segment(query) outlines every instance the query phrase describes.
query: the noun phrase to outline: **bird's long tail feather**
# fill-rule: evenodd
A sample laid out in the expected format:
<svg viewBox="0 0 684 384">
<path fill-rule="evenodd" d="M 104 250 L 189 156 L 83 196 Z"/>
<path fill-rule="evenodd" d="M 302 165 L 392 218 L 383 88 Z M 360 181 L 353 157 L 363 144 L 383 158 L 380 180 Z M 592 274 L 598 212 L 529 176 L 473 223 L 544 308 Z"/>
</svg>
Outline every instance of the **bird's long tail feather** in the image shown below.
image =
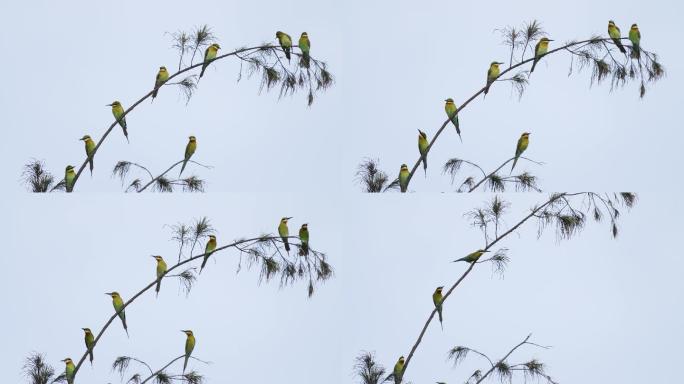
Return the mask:
<svg viewBox="0 0 684 384">
<path fill-rule="evenodd" d="M 186 166 L 188 160 L 186 159 L 183 163 L 182 167 L 180 171 L 179 176 L 180 178 L 180 174 L 181 175 L 183 171 Z"/>
<path fill-rule="evenodd" d="M 92 367 L 94 358 L 93 352 L 93 349 L 91 348 L 89 348 L 89 359 Z"/>
<path fill-rule="evenodd" d="M 287 238 L 285 237 L 282 238 L 282 239 L 284 243 L 284 247 L 287 252 L 289 253 L 290 249 L 289 242 Z"/>
<path fill-rule="evenodd" d="M 512 172 L 518 160 L 518 156 L 516 156 L 513 162 L 509 175 L 513 173 Z"/>
<path fill-rule="evenodd" d="M 183 369 L 183 375 L 185 371 L 186 370 L 187 364 L 189 357 L 189 355 L 186 355 L 185 357 Z"/>
<path fill-rule="evenodd" d="M 209 255 L 205 255 L 205 256 L 201 265 L 200 272 L 199 271 L 200 275 L 202 271 L 206 264 L 209 257 Z"/>
<path fill-rule="evenodd" d="M 158 278 L 157 283 L 155 290 L 156 294 L 156 296 L 157 298 L 160 290 L 161 281 L 161 278 Z"/>
</svg>

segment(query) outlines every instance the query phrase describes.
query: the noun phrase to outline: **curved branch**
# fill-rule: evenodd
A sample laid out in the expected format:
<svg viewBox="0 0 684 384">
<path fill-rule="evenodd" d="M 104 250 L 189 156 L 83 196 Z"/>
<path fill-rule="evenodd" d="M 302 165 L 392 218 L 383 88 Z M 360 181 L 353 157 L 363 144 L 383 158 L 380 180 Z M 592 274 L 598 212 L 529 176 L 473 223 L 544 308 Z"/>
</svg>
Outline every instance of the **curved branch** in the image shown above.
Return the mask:
<svg viewBox="0 0 684 384">
<path fill-rule="evenodd" d="M 135 192 L 139 193 L 142 192 L 152 184 L 160 178 L 162 177 L 169 172 L 174 168 L 184 162 L 184 160 L 181 160 L 173 164 L 166 170 L 162 173 L 155 177 L 154 177 L 150 174 L 152 178 L 149 182 Z M 191 160 L 188 160 L 189 163 L 191 163 L 202 166 L 203 167 L 208 169 L 212 167 L 210 166 L 204 165 L 195 161 Z"/>
<path fill-rule="evenodd" d="M 184 358 L 185 356 L 184 354 L 175 358 L 168 363 L 164 366 L 143 380 L 140 384 L 143 384 L 147 382 L 163 371 L 177 361 Z"/>
<path fill-rule="evenodd" d="M 511 157 L 513 158 L 508 159 L 497 168 L 493 171 L 488 174 L 481 180 L 471 187 L 468 192 L 472 192 L 488 179 L 490 178 L 506 165 L 515 159 L 515 157 Z M 541 165 L 544 163 L 535 161 L 526 157 L 520 156 L 519 159 L 522 159 Z"/>
</svg>

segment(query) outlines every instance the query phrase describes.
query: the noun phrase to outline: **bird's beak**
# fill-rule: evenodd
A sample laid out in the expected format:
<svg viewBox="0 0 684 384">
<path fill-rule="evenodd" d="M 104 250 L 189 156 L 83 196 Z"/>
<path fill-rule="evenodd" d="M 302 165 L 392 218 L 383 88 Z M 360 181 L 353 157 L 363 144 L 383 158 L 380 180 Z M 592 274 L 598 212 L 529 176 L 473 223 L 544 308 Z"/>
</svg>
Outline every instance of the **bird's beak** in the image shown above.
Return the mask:
<svg viewBox="0 0 684 384">
<path fill-rule="evenodd" d="M 487 252 L 492 252 L 488 250 L 485 250 L 482 252 L 486 253 Z"/>
<path fill-rule="evenodd" d="M 293 218 L 294 217 L 286 217 L 287 220 L 289 220 Z"/>
<path fill-rule="evenodd" d="M 82 328 L 83 331 L 87 330 L 85 329 L 87 328 Z"/>
<path fill-rule="evenodd" d="M 105 106 L 112 106 L 114 104 L 108 104 Z"/>
<path fill-rule="evenodd" d="M 554 41 L 556 40 L 550 39 L 547 40 L 550 41 Z"/>
<path fill-rule="evenodd" d="M 109 293 L 105 293 L 105 295 L 107 295 L 111 296 L 112 293 L 110 291 Z"/>
</svg>

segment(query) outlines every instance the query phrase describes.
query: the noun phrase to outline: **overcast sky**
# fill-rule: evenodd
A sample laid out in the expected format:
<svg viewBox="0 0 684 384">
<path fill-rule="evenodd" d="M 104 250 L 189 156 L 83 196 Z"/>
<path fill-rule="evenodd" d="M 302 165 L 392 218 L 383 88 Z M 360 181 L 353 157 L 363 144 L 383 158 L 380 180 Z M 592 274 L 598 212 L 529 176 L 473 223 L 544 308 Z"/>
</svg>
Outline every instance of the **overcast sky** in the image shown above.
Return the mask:
<svg viewBox="0 0 684 384">
<path fill-rule="evenodd" d="M 415 162 L 417 128 L 433 134 L 444 120 L 443 99 L 453 97 L 459 104 L 482 86 L 489 62 L 509 57 L 494 29 L 537 17 L 557 43 L 605 33 L 607 20 L 613 18 L 626 34 L 631 22 L 639 22 L 644 49 L 658 52 L 669 74 L 640 101 L 636 83 L 609 94 L 609 85 L 589 87 L 589 73 L 568 75 L 569 56 L 555 55 L 540 63 L 521 102 L 505 83 L 494 86 L 485 100 L 478 99 L 460 116 L 464 144 L 448 129 L 430 154 L 428 178 L 415 177 L 411 191 L 447 192 L 455 189 L 440 168 L 449 157 L 459 156 L 491 169 L 512 155 L 521 131 L 533 132 L 526 155 L 546 165 L 519 164 L 539 177 L 543 190 L 633 190 L 641 194 L 637 207 L 622 217 L 620 238 L 611 240 L 607 226 L 592 224 L 574 240 L 557 244 L 552 232 L 536 241 L 536 225 L 526 226 L 500 246 L 510 248 L 511 265 L 504 280 L 492 276 L 488 266 L 474 271 L 445 308 L 445 332 L 433 323 L 405 378 L 415 383 L 462 382 L 476 368 L 474 359 L 455 371 L 445 359 L 448 349 L 461 343 L 498 357 L 531 332 L 535 341 L 554 349 L 521 351 L 521 360 L 537 357 L 549 364 L 548 372 L 560 382 L 674 382 L 683 335 L 681 270 L 684 264 L 673 241 L 682 211 L 669 200 L 682 182 L 663 179 L 680 173 L 682 132 L 678 129 L 682 59 L 672 32 L 682 5 L 668 1 L 605 3 L 581 2 L 561 6 L 539 1 L 509 3 L 379 2 L 180 2 L 59 3 L 40 1 L 0 4 L 0 46 L 7 55 L 0 105 L 4 105 L 3 190 L 10 191 L 0 204 L 8 219 L 0 224 L 7 241 L 3 266 L 9 272 L 0 284 L 0 299 L 10 311 L 3 322 L 6 346 L 0 354 L 12 382 L 21 382 L 20 368 L 29 351 L 41 351 L 60 372 L 64 356 L 79 357 L 83 350 L 81 327 L 99 328 L 111 313 L 111 301 L 102 293 L 116 289 L 126 298 L 155 276 L 150 254 L 173 255 L 168 225 L 208 215 L 218 230 L 219 242 L 275 230 L 280 216 L 295 216 L 291 229 L 310 222 L 313 246 L 328 253 L 337 275 L 308 300 L 304 284 L 280 290 L 276 284 L 258 284 L 255 270 L 235 275 L 236 259 L 225 253 L 209 268 L 188 298 L 177 294 L 174 283 L 166 284 L 158 301 L 148 294 L 127 311 L 131 339 L 115 323 L 95 351 L 96 367 L 83 366 L 78 382 L 118 382 L 108 368 L 116 355 L 134 355 L 158 367 L 182 352 L 184 337 L 178 330 L 192 327 L 198 339 L 195 355 L 214 364 L 197 366 L 212 382 L 351 382 L 353 359 L 363 350 L 373 351 L 389 369 L 401 354 L 406 355 L 432 306 L 430 296 L 436 286 L 452 283 L 466 266 L 447 263 L 481 246 L 481 236 L 462 215 L 490 197 L 430 194 L 362 196 L 353 176 L 360 159 L 373 156 L 393 178 L 401 164 Z M 278 100 L 277 92 L 258 94 L 259 79 L 237 81 L 239 63 L 225 60 L 210 67 L 188 106 L 176 90 L 163 88 L 153 104 L 144 103 L 127 118 L 132 143 L 126 144 L 118 127 L 97 154 L 94 178 L 84 173 L 74 196 L 28 196 L 19 181 L 22 165 L 32 158 L 42 159 L 59 179 L 66 164 L 80 164 L 83 158 L 82 134 L 98 137 L 112 121 L 109 103 L 118 98 L 127 107 L 150 89 L 159 65 L 173 67 L 178 60 L 167 33 L 202 24 L 211 25 L 225 53 L 240 46 L 273 42 L 276 29 L 288 32 L 295 39 L 304 30 L 311 36 L 313 56 L 327 61 L 337 82 L 308 108 L 303 94 Z M 195 160 L 215 167 L 211 170 L 188 167 L 208 182 L 206 195 L 120 196 L 121 183 L 109 176 L 117 160 L 137 161 L 158 172 L 181 157 L 189 134 L 199 138 Z M 545 194 L 507 196 L 514 204 L 505 224 L 510 225 Z"/>
</svg>

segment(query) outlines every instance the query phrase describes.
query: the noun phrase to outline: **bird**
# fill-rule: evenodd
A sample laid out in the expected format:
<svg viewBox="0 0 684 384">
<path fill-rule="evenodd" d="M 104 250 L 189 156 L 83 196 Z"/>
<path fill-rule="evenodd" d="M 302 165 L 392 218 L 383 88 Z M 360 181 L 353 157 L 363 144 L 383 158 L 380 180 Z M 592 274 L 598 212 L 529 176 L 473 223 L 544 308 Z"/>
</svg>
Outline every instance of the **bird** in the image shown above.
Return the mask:
<svg viewBox="0 0 684 384">
<path fill-rule="evenodd" d="M 122 128 L 124 134 L 128 142 L 129 142 L 126 122 L 124 114 L 125 113 L 124 109 L 119 101 L 115 101 L 110 104 L 106 105 L 112 107 L 112 113 L 118 123 Z"/>
<path fill-rule="evenodd" d="M 544 37 L 539 40 L 535 47 L 535 55 L 532 67 L 530 71 L 530 73 L 532 73 L 538 62 L 548 51 L 548 46 L 550 41 L 555 41 L 547 38 L 548 37 Z"/>
<path fill-rule="evenodd" d="M 118 292 L 114 291 L 112 292 L 104 293 L 112 297 L 113 306 L 118 315 L 121 320 L 127 335 L 128 336 L 127 326 L 126 321 L 124 308 L 124 304 L 123 300 Z"/>
<path fill-rule="evenodd" d="M 453 261 L 454 262 L 464 261 L 469 263 L 473 263 L 477 261 L 484 253 L 489 252 L 491 252 L 487 250 L 480 249 L 476 251 L 471 253 L 464 257 Z"/>
<path fill-rule="evenodd" d="M 405 193 L 407 190 L 409 179 L 410 173 L 406 164 L 402 164 L 400 170 L 398 178 L 401 193 Z"/>
<path fill-rule="evenodd" d="M 204 268 L 209 257 L 214 251 L 215 250 L 217 245 L 216 236 L 214 235 L 209 235 L 209 239 L 206 244 L 205 248 L 205 252 L 203 261 L 201 265 L 200 272 L 200 274 L 203 268 Z"/>
<path fill-rule="evenodd" d="M 185 150 L 184 159 L 181 170 L 180 169 L 179 178 L 182 173 L 187 163 L 192 156 L 195 152 L 197 147 L 196 138 L 195 136 L 189 136 L 189 140 Z"/>
<path fill-rule="evenodd" d="M 632 57 L 639 59 L 640 57 L 640 41 L 641 35 L 638 27 L 635 22 L 631 27 L 629 33 L 629 39 L 632 43 Z"/>
<path fill-rule="evenodd" d="M 400 356 L 393 369 L 393 373 L 394 383 L 396 384 L 400 384 L 402 381 L 403 374 L 405 362 L 404 356 Z"/>
<path fill-rule="evenodd" d="M 279 43 L 285 54 L 285 55 L 289 62 L 291 58 L 291 53 L 290 53 L 292 45 L 292 41 L 290 36 L 286 33 L 279 31 L 276 32 L 276 37 L 279 41 Z"/>
<path fill-rule="evenodd" d="M 152 95 L 152 101 L 157 97 L 158 91 L 161 86 L 168 80 L 169 76 L 169 74 L 165 66 L 161 66 L 156 77 L 154 88 Z"/>
<path fill-rule="evenodd" d="M 309 68 L 310 62 L 310 46 L 311 46 L 309 38 L 307 32 L 302 32 L 299 40 L 298 45 L 302 53 L 302 58 L 301 63 L 304 68 Z"/>
<path fill-rule="evenodd" d="M 517 143 L 516 149 L 515 156 L 512 167 L 510 172 L 511 174 L 519 158 L 523 152 L 527 149 L 529 142 L 529 137 L 530 133 L 528 132 L 524 132 L 520 137 Z"/>
<path fill-rule="evenodd" d="M 185 357 L 183 369 L 183 373 L 184 373 L 187 366 L 187 363 L 190 356 L 195 346 L 195 341 L 196 341 L 192 331 L 190 330 L 181 330 L 181 332 L 185 333 L 187 336 L 185 346 Z"/>
<path fill-rule="evenodd" d="M 492 83 L 499 77 L 500 73 L 500 68 L 499 66 L 505 63 L 501 62 L 495 62 L 497 61 L 491 62 L 491 63 L 487 73 L 487 81 L 486 86 L 484 91 L 484 95 L 486 95 L 487 94 Z"/>
<path fill-rule="evenodd" d="M 95 149 L 96 145 L 95 143 L 89 135 L 85 135 L 80 139 L 78 140 L 84 141 L 85 145 L 85 150 L 88 157 L 89 164 L 89 168 L 92 176 L 92 174 L 94 166 L 94 161 L 93 156 Z"/>
<path fill-rule="evenodd" d="M 208 65 L 216 58 L 218 51 L 220 48 L 219 44 L 215 43 L 211 45 L 205 50 L 204 60 L 200 74 L 200 78 L 202 77 Z"/>
<path fill-rule="evenodd" d="M 289 243 L 288 240 L 289 234 L 289 230 L 287 225 L 288 221 L 293 217 L 283 217 L 280 222 L 278 227 L 278 231 L 279 235 L 283 241 L 285 250 L 289 253 L 290 249 Z"/>
<path fill-rule="evenodd" d="M 421 157 L 425 174 L 426 176 L 427 162 L 427 155 L 429 144 L 426 133 L 418 129 L 419 133 L 418 140 L 418 147 Z"/>
<path fill-rule="evenodd" d="M 157 297 L 160 290 L 161 283 L 162 277 L 166 274 L 167 270 L 167 265 L 163 259 L 162 256 L 156 255 L 152 255 L 152 257 L 156 260 L 157 264 L 156 270 L 157 282 L 155 290 Z"/>
<path fill-rule="evenodd" d="M 609 36 L 622 53 L 625 55 L 626 51 L 621 41 L 621 33 L 619 27 L 616 26 L 613 20 L 610 20 L 608 24 L 608 32 Z"/>
<path fill-rule="evenodd" d="M 75 184 L 76 173 L 73 166 L 71 165 L 67 165 L 65 171 L 65 182 L 66 192 L 72 192 L 73 190 L 74 182 Z"/>
<path fill-rule="evenodd" d="M 85 344 L 87 348 L 89 356 L 89 360 L 92 367 L 94 357 L 93 354 L 93 350 L 95 342 L 95 340 L 94 336 L 92 332 L 89 328 L 82 328 L 85 334 L 84 336 Z"/>
<path fill-rule="evenodd" d="M 72 359 L 68 358 L 66 358 L 60 361 L 65 362 L 65 373 L 66 379 L 68 384 L 73 384 L 74 380 L 75 372 L 76 368 L 74 363 L 73 363 Z"/>
<path fill-rule="evenodd" d="M 309 236 L 308 225 L 309 224 L 305 223 L 300 227 L 299 233 L 299 237 L 301 244 L 301 250 L 300 255 L 308 255 L 309 245 Z"/>
<path fill-rule="evenodd" d="M 432 296 L 433 302 L 438 313 L 439 321 L 442 328 L 443 330 L 443 326 L 442 322 L 443 320 L 442 313 L 442 306 L 443 296 L 442 294 L 443 286 L 438 286 Z"/>
<path fill-rule="evenodd" d="M 462 143 L 461 133 L 459 125 L 459 121 L 457 112 L 458 112 L 457 108 L 452 98 L 445 99 L 445 111 L 448 117 L 453 124 Z"/>
</svg>

